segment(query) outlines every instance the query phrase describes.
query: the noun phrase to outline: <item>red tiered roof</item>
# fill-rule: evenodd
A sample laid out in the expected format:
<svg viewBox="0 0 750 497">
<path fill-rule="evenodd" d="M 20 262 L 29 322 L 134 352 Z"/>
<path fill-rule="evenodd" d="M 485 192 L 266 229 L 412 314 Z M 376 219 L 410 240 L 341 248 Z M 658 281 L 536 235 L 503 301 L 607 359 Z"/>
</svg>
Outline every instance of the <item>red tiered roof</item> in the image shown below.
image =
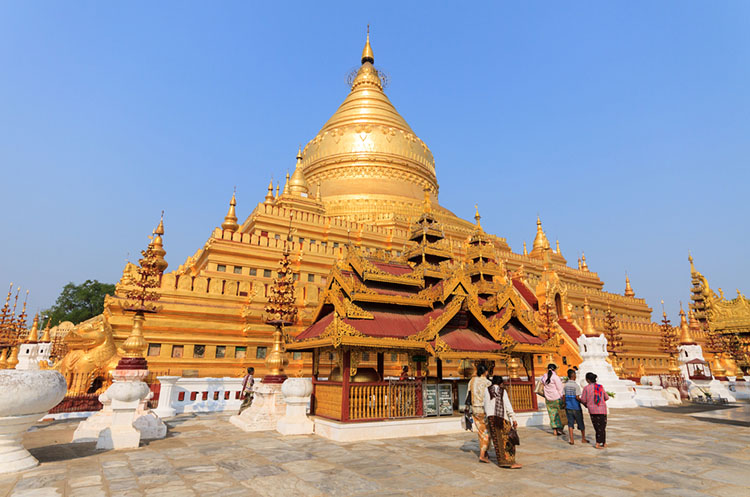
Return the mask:
<svg viewBox="0 0 750 497">
<path fill-rule="evenodd" d="M 559 318 L 558 323 L 569 336 L 575 341 L 581 334 L 577 327 L 567 320 L 563 318 Z"/>
<path fill-rule="evenodd" d="M 451 349 L 458 351 L 481 352 L 496 352 L 502 349 L 500 345 L 492 340 L 485 337 L 469 329 L 463 328 L 459 328 L 439 336 Z M 433 348 L 435 345 L 435 341 L 431 342 Z"/>
<path fill-rule="evenodd" d="M 513 325 L 509 323 L 505 329 L 507 334 L 517 342 L 522 343 L 537 345 L 544 343 L 544 340 L 540 338 L 524 332 L 520 330 Z"/>
<path fill-rule="evenodd" d="M 531 306 L 536 310 L 538 310 L 538 300 L 533 292 L 524 282 L 517 278 L 513 278 L 512 281 L 514 287 L 519 293 L 527 302 Z"/>
</svg>

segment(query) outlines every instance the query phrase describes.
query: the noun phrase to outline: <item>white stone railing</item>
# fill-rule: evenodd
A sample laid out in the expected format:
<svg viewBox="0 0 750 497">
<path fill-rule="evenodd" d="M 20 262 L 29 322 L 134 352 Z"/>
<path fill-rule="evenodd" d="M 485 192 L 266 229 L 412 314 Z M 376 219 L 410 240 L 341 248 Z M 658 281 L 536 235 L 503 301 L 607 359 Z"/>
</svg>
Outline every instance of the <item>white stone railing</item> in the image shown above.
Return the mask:
<svg viewBox="0 0 750 497">
<path fill-rule="evenodd" d="M 185 413 L 233 411 L 238 411 L 242 402 L 241 393 L 243 379 L 226 377 L 222 378 L 185 378 L 174 376 L 161 376 L 157 377 L 161 384 L 158 405 L 154 412 L 162 418 L 166 418 Z"/>
</svg>

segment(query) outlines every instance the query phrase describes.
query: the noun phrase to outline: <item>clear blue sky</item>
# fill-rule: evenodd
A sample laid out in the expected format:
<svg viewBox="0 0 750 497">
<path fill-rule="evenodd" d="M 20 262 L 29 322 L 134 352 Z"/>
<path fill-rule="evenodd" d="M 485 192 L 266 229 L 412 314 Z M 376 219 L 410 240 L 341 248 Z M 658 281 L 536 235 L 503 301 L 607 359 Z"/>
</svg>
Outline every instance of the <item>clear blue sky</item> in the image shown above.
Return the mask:
<svg viewBox="0 0 750 497">
<path fill-rule="evenodd" d="M 376 65 L 390 73 L 389 97 L 436 157 L 441 203 L 467 219 L 478 202 L 486 230 L 506 237 L 514 251 L 533 240 L 538 212 L 552 244 L 556 238 L 572 266 L 584 249 L 591 269 L 600 273 L 606 290 L 622 292 L 626 270 L 637 293 L 659 312 L 662 297 L 674 322 L 680 300 L 689 300 L 688 249 L 713 285 L 733 296 L 736 286 L 750 294 L 748 171 L 750 156 L 750 2 L 479 2 L 475 4 L 394 2 L 290 3 L 277 7 L 275 2 L 16 2 L 0 3 L 0 204 L 1 210 L 0 287 L 12 281 L 31 289 L 30 310 L 50 306 L 64 283 L 92 278 L 116 283 L 128 253 L 134 258 L 165 209 L 167 259 L 172 270 L 198 249 L 223 218 L 233 186 L 237 186 L 239 215 L 243 220 L 264 194 L 271 174 L 277 179 L 293 166 L 297 145 L 311 139 L 346 96 L 346 73 L 358 65 L 366 24 L 370 22 Z"/>
</svg>

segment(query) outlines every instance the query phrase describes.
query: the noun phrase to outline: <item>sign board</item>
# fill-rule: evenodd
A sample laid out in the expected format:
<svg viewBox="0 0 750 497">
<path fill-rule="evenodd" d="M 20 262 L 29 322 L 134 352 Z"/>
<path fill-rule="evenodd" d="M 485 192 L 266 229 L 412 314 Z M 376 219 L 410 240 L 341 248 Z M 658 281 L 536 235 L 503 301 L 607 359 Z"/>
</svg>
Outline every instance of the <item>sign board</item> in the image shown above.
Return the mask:
<svg viewBox="0 0 750 497">
<path fill-rule="evenodd" d="M 438 399 L 439 404 L 438 409 L 438 415 L 453 415 L 453 392 L 451 384 L 439 384 Z"/>
<path fill-rule="evenodd" d="M 437 389 L 438 385 L 434 384 L 424 384 L 423 387 L 423 410 L 424 416 L 438 416 L 438 393 Z"/>
</svg>

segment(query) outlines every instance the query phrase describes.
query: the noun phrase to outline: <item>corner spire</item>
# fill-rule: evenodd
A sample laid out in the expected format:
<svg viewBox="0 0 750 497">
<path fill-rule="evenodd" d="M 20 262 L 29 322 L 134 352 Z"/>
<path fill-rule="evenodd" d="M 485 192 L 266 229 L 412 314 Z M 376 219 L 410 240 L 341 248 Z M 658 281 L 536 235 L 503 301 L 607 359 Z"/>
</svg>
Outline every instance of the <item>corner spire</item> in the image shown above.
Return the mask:
<svg viewBox="0 0 750 497">
<path fill-rule="evenodd" d="M 361 59 L 361 63 L 364 64 L 367 62 L 374 64 L 374 55 L 370 44 L 369 31 L 369 23 L 367 26 L 367 32 L 366 43 L 363 50 Z"/>
<path fill-rule="evenodd" d="M 686 317 L 686 315 L 682 307 L 682 303 L 680 303 L 680 345 L 692 345 L 697 343 L 692 336 Z"/>
<path fill-rule="evenodd" d="M 539 215 L 537 221 L 537 229 L 536 236 L 534 240 L 532 248 L 532 252 L 534 252 L 550 248 L 550 244 L 542 228 L 542 224 Z"/>
<path fill-rule="evenodd" d="M 162 210 L 159 224 L 153 232 L 152 240 L 150 245 L 153 249 L 156 259 L 156 267 L 162 274 L 168 265 L 165 259 L 166 252 L 163 246 L 163 241 L 162 237 L 165 233 L 163 221 L 164 211 Z"/>
<path fill-rule="evenodd" d="M 273 203 L 274 198 L 273 191 L 273 178 L 269 183 L 267 193 L 264 200 L 264 203 L 269 204 Z"/>
<path fill-rule="evenodd" d="M 593 323 L 590 307 L 587 296 L 584 300 L 583 313 L 584 311 L 584 322 L 583 331 L 586 336 L 599 336 L 595 329 Z"/>
<path fill-rule="evenodd" d="M 300 145 L 296 159 L 296 166 L 289 182 L 289 191 L 291 194 L 309 196 L 309 189 L 304 174 L 302 164 L 303 157 L 301 147 Z"/>
<path fill-rule="evenodd" d="M 240 228 L 237 222 L 236 209 L 235 211 L 236 203 L 236 191 L 234 191 L 232 197 L 230 201 L 230 206 L 228 211 L 221 226 L 225 230 L 232 231 L 236 231 Z"/>
<path fill-rule="evenodd" d="M 629 297 L 634 297 L 635 295 L 634 290 L 632 289 L 630 281 L 628 276 L 626 273 L 626 284 L 624 294 L 624 296 Z"/>
<path fill-rule="evenodd" d="M 478 210 L 478 204 L 475 204 L 475 213 L 476 211 L 474 218 L 476 221 L 476 226 L 481 229 L 481 225 L 480 221 L 481 217 Z"/>
</svg>

